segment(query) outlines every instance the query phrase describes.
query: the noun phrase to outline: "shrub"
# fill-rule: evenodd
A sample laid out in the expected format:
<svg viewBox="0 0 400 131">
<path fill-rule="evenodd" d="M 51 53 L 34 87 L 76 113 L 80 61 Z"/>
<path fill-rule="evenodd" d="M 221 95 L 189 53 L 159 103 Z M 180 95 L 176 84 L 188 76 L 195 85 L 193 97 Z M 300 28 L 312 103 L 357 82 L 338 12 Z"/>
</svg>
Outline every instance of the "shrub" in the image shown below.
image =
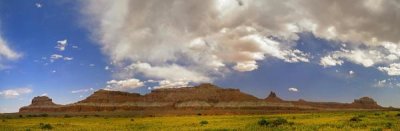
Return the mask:
<svg viewBox="0 0 400 131">
<path fill-rule="evenodd" d="M 6 122 L 6 120 L 4 119 L 2 119 L 2 122 Z"/>
<path fill-rule="evenodd" d="M 49 130 L 53 129 L 53 126 L 50 124 L 46 124 L 40 123 L 39 125 L 41 129 L 45 130 Z"/>
<path fill-rule="evenodd" d="M 353 122 L 357 122 L 362 121 L 359 117 L 352 117 L 352 119 L 351 117 L 349 121 Z"/>
<path fill-rule="evenodd" d="M 48 114 L 45 113 L 43 114 L 38 115 L 41 117 L 48 117 Z"/>
<path fill-rule="evenodd" d="M 262 126 L 266 126 L 270 124 L 267 120 L 263 118 L 264 119 L 262 119 L 258 121 L 258 125 Z"/>
<path fill-rule="evenodd" d="M 20 118 L 24 117 L 22 116 L 24 115 L 19 115 Z"/>
<path fill-rule="evenodd" d="M 32 131 L 30 130 L 32 129 L 29 128 L 25 129 L 25 131 Z"/>
<path fill-rule="evenodd" d="M 65 113 L 64 118 L 69 118 L 73 116 L 70 115 L 66 114 Z"/>
<path fill-rule="evenodd" d="M 200 125 L 204 126 L 202 125 L 207 125 L 208 123 L 208 121 L 202 121 L 201 120 Z"/>
<path fill-rule="evenodd" d="M 367 116 L 365 114 L 361 114 L 357 116 L 360 118 L 362 118 Z"/>
<path fill-rule="evenodd" d="M 270 121 L 265 120 L 267 119 L 262 118 L 262 119 L 258 121 L 258 125 L 263 126 L 267 126 L 276 127 L 284 124 L 288 124 L 289 123 L 289 125 L 294 125 L 294 123 L 293 122 L 288 122 L 286 119 L 282 118 L 278 118 L 274 120 Z"/>
<path fill-rule="evenodd" d="M 400 113 L 399 113 L 395 115 L 398 117 L 400 117 Z"/>
<path fill-rule="evenodd" d="M 132 120 L 132 122 L 136 120 L 132 119 L 134 118 L 130 119 L 131 122 Z"/>
<path fill-rule="evenodd" d="M 289 123 L 288 122 L 286 119 L 282 118 L 278 118 L 270 123 L 273 125 L 270 125 L 275 127 L 281 125 Z"/>
<path fill-rule="evenodd" d="M 373 131 L 383 131 L 383 129 L 381 128 L 373 128 L 369 130 Z"/>
<path fill-rule="evenodd" d="M 388 122 L 388 123 L 385 124 L 385 126 L 387 129 L 391 129 L 393 127 L 393 123 Z"/>
</svg>

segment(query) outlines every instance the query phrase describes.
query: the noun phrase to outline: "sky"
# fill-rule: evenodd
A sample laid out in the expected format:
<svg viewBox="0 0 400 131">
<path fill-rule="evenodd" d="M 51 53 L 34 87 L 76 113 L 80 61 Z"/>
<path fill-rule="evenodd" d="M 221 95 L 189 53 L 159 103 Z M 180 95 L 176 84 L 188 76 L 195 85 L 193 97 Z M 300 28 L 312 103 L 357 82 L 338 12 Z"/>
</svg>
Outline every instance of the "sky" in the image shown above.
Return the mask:
<svg viewBox="0 0 400 131">
<path fill-rule="evenodd" d="M 71 0 L 0 0 L 0 112 L 17 112 L 19 108 L 30 104 L 32 98 L 36 96 L 49 96 L 57 104 L 68 104 L 84 99 L 95 91 L 101 89 L 132 92 L 144 94 L 160 88 L 182 88 L 203 83 L 212 83 L 225 88 L 235 88 L 260 98 L 264 98 L 273 90 L 283 99 L 294 100 L 350 102 L 363 96 L 373 97 L 380 105 L 400 107 L 400 79 L 400 26 L 400 2 L 380 0 L 348 1 L 336 0 L 324 1 L 302 0 L 289 0 L 285 1 L 275 0 L 151 0 L 87 0 L 81 1 Z"/>
</svg>

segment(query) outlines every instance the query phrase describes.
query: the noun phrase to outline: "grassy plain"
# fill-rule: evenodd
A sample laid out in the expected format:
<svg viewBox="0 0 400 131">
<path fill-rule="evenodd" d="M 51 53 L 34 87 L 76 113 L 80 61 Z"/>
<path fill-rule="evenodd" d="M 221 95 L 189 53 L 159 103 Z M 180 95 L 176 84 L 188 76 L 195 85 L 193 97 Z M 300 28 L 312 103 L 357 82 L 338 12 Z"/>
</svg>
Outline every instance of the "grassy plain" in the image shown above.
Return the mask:
<svg viewBox="0 0 400 131">
<path fill-rule="evenodd" d="M 387 130 L 400 131 L 400 112 L 396 111 L 360 111 L 356 112 L 328 112 L 312 113 L 290 114 L 251 115 L 226 115 L 204 116 L 176 116 L 154 117 L 126 117 L 82 116 L 56 116 L 42 116 L 34 117 L 25 115 L 3 116 L 0 117 L 0 131 L 12 131 L 19 130 L 23 131 L 32 130 L 80 130 L 84 131 L 113 130 L 158 130 L 162 131 L 167 130 L 258 130 L 303 130 L 307 131 L 314 130 L 359 130 L 374 131 Z"/>
</svg>

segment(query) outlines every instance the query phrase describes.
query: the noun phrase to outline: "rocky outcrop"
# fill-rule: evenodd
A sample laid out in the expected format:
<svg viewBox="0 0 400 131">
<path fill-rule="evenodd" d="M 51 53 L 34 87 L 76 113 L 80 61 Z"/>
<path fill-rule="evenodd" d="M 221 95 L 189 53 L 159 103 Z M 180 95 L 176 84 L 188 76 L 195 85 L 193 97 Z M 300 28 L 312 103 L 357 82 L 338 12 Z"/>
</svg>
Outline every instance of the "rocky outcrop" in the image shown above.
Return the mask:
<svg viewBox="0 0 400 131">
<path fill-rule="evenodd" d="M 51 101 L 53 100 L 46 96 L 38 96 L 33 98 L 30 106 L 56 106 L 56 104 Z"/>
<path fill-rule="evenodd" d="M 265 98 L 265 101 L 270 102 L 279 103 L 280 102 L 284 102 L 284 100 L 283 100 L 276 95 L 276 93 L 271 91 L 269 95 L 267 95 L 269 96 Z"/>
<path fill-rule="evenodd" d="M 56 108 L 60 107 L 60 105 L 58 105 L 52 102 L 52 101 L 53 100 L 46 96 L 38 96 L 33 98 L 31 104 L 28 106 L 27 106 L 20 108 L 20 112 L 42 112 L 51 111 L 55 111 Z"/>
<path fill-rule="evenodd" d="M 136 93 L 132 93 L 117 91 L 110 91 L 101 89 L 95 92 L 90 96 L 83 100 L 78 102 L 79 103 L 124 103 L 128 102 L 141 101 L 142 99 L 140 94 Z"/>
<path fill-rule="evenodd" d="M 51 99 L 45 96 L 35 97 L 32 101 L 31 105 L 20 108 L 20 112 L 75 112 L 120 111 L 136 111 L 140 112 L 152 110 L 162 110 L 166 112 L 175 111 L 181 109 L 187 111 L 195 111 L 199 109 L 212 111 L 213 110 L 226 111 L 235 110 L 246 113 L 249 112 L 271 110 L 280 110 L 284 109 L 295 110 L 314 110 L 337 109 L 382 109 L 372 98 L 364 97 L 356 100 L 352 103 L 320 102 L 311 102 L 303 100 L 295 101 L 286 101 L 278 97 L 275 92 L 271 92 L 268 97 L 264 99 L 260 99 L 248 94 L 243 93 L 238 89 L 223 88 L 210 84 L 202 84 L 197 86 L 181 88 L 159 89 L 152 90 L 150 94 L 142 95 L 138 94 L 118 91 L 98 90 L 84 100 L 75 103 L 64 105 L 58 105 L 53 103 Z"/>
<path fill-rule="evenodd" d="M 382 107 L 378 105 L 376 101 L 369 97 L 363 97 L 359 99 L 355 99 L 353 103 L 351 104 L 356 107 L 369 108 L 378 108 Z"/>
</svg>

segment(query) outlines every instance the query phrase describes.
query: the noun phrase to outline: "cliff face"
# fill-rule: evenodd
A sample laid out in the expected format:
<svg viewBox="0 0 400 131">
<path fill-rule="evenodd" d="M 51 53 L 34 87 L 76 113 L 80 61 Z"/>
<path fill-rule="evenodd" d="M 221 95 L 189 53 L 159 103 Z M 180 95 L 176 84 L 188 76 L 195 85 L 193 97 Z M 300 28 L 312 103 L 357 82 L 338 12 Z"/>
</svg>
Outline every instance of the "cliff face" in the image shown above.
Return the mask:
<svg viewBox="0 0 400 131">
<path fill-rule="evenodd" d="M 253 96 L 241 92 L 237 89 L 231 89 L 223 88 L 210 84 L 202 84 L 197 86 L 193 87 L 166 89 L 155 89 L 150 94 L 142 95 L 135 93 L 130 93 L 117 91 L 99 90 L 95 92 L 90 96 L 83 100 L 76 103 L 65 105 L 58 105 L 53 103 L 51 99 L 45 96 L 35 97 L 32 101 L 31 105 L 20 108 L 20 112 L 80 112 L 103 111 L 118 111 L 122 110 L 129 111 L 144 111 L 153 109 L 171 111 L 181 109 L 205 109 L 209 110 L 222 109 L 240 109 L 244 111 L 251 110 L 270 110 L 291 109 L 295 110 L 316 109 L 378 109 L 382 108 L 372 99 L 368 97 L 357 99 L 352 103 L 319 102 L 309 102 L 304 100 L 298 101 L 285 101 L 280 98 L 272 91 L 266 99 L 259 99 Z"/>
</svg>

